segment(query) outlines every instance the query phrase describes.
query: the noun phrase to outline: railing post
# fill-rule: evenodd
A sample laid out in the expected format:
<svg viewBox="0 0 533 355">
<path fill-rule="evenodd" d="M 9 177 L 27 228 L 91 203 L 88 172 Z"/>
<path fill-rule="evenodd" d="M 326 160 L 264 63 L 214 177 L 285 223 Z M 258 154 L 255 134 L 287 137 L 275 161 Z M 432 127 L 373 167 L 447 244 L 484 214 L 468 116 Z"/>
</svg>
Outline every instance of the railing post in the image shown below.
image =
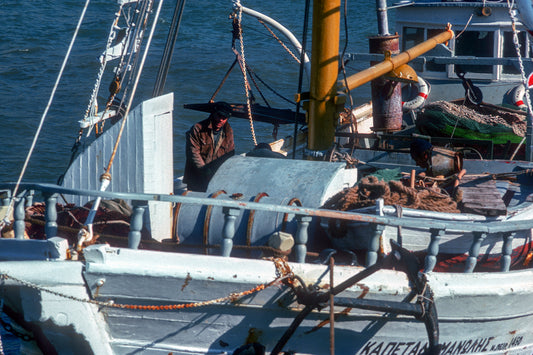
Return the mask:
<svg viewBox="0 0 533 355">
<path fill-rule="evenodd" d="M 57 210 L 56 206 L 57 200 L 57 194 L 53 193 L 44 193 L 43 195 L 45 199 L 45 204 L 46 208 L 45 215 L 45 235 L 47 239 L 57 236 L 58 225 L 57 224 Z"/>
<path fill-rule="evenodd" d="M 481 243 L 486 238 L 487 234 L 483 232 L 474 232 L 474 238 L 469 252 L 469 256 L 466 261 L 465 269 L 464 273 L 472 273 L 477 263 L 477 259 L 479 255 Z"/>
<path fill-rule="evenodd" d="M 223 237 L 221 249 L 221 255 L 225 257 L 229 257 L 231 253 L 233 246 L 233 239 L 236 230 L 235 225 L 237 216 L 240 214 L 240 209 L 234 208 L 224 207 L 223 212 L 225 216 L 224 220 L 223 233 Z"/>
<path fill-rule="evenodd" d="M 11 191 L 9 190 L 5 190 L 7 191 L 2 191 L 1 195 L 2 205 L 4 206 L 8 206 L 10 202 L 11 196 Z"/>
<path fill-rule="evenodd" d="M 296 262 L 301 263 L 305 263 L 306 253 L 307 255 L 307 248 L 306 244 L 308 241 L 308 226 L 312 220 L 312 216 L 300 215 L 295 216 L 298 222 L 297 230 L 295 236 L 295 256 Z"/>
<path fill-rule="evenodd" d="M 368 246 L 366 260 L 366 267 L 372 266 L 377 262 L 381 236 L 385 228 L 385 226 L 381 224 L 374 224 L 373 229 L 373 233 L 368 242 Z"/>
<path fill-rule="evenodd" d="M 16 203 L 14 211 L 14 231 L 15 239 L 24 239 L 25 225 L 25 197 L 21 197 L 16 199 Z"/>
<path fill-rule="evenodd" d="M 141 239 L 141 232 L 143 225 L 143 220 L 144 212 L 146 208 L 146 201 L 132 201 L 133 209 L 130 222 L 130 230 L 128 236 L 128 247 L 132 249 L 138 249 Z"/>
<path fill-rule="evenodd" d="M 426 256 L 425 261 L 425 266 L 424 273 L 431 272 L 434 268 L 436 264 L 438 252 L 439 252 L 439 246 L 440 240 L 445 231 L 444 229 L 440 229 L 430 228 L 431 236 L 431 240 L 428 247 Z"/>
<path fill-rule="evenodd" d="M 29 190 L 26 195 L 25 198 L 26 201 L 25 206 L 27 207 L 31 207 L 33 204 L 34 190 Z"/>
<path fill-rule="evenodd" d="M 508 232 L 503 234 L 502 256 L 501 259 L 501 272 L 505 272 L 509 271 L 511 262 L 512 247 L 512 243 L 514 238 L 514 233 L 510 232 Z"/>
</svg>

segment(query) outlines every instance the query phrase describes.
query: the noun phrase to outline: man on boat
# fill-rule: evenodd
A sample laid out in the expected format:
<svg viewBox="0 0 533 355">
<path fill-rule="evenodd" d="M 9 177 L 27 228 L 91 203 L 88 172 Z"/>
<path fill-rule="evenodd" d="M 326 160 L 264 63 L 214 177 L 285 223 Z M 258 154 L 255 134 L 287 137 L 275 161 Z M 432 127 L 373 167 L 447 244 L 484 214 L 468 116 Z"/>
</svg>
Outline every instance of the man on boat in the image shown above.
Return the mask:
<svg viewBox="0 0 533 355">
<path fill-rule="evenodd" d="M 214 109 L 208 118 L 195 124 L 186 134 L 186 164 L 183 182 L 186 183 L 189 190 L 200 191 L 205 191 L 210 180 L 220 165 L 228 158 L 234 155 L 234 146 L 233 131 L 228 121 L 232 111 L 231 106 L 224 102 L 218 102 L 214 104 Z"/>
</svg>

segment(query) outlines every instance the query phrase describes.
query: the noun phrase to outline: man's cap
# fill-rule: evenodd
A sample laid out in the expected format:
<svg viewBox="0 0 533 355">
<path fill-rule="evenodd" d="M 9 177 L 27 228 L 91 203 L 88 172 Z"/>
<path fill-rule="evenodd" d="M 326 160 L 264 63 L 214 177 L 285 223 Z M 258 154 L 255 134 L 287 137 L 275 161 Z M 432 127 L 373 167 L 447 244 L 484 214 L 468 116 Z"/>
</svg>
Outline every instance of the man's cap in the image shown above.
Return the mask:
<svg viewBox="0 0 533 355">
<path fill-rule="evenodd" d="M 214 108 L 213 112 L 228 118 L 231 117 L 232 111 L 232 106 L 225 102 L 216 102 L 214 106 Z"/>
</svg>

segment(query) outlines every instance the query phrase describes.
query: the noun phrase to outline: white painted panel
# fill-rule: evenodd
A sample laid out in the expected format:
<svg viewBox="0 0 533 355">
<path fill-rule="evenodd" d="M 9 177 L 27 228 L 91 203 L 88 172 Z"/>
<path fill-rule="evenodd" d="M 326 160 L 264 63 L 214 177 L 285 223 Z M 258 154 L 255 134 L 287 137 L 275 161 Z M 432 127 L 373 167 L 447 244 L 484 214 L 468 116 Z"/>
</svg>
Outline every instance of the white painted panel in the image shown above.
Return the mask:
<svg viewBox="0 0 533 355">
<path fill-rule="evenodd" d="M 130 112 L 123 131 L 118 149 L 110 172 L 112 179 L 107 191 L 120 192 L 160 193 L 169 194 L 173 192 L 173 141 L 172 127 L 173 93 L 145 101 Z M 107 166 L 120 130 L 121 121 L 105 131 L 102 135 L 88 146 L 83 148 L 83 152 L 75 159 L 65 175 L 63 186 L 70 188 L 96 190 L 100 190 L 100 176 L 104 173 Z M 153 237 L 157 239 L 170 238 L 171 218 L 171 205 L 163 202 L 150 202 L 147 223 Z M 87 197 L 66 196 L 68 202 L 83 205 L 91 199 Z"/>
</svg>

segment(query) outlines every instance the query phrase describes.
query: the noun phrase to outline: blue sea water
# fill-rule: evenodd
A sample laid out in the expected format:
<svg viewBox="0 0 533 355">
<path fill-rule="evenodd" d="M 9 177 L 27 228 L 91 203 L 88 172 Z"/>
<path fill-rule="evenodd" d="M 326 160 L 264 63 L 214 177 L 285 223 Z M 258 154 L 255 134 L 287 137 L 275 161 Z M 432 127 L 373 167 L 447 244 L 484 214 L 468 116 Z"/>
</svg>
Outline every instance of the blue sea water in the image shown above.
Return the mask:
<svg viewBox="0 0 533 355">
<path fill-rule="evenodd" d="M 3 23 L 0 41 L 0 181 L 5 182 L 17 180 L 41 118 L 47 104 L 69 44 L 85 2 L 77 0 L 38 1 L 0 0 L 0 15 Z M 184 163 L 184 134 L 195 122 L 205 118 L 207 114 L 183 109 L 183 103 L 206 103 L 211 97 L 235 58 L 231 48 L 231 1 L 187 1 L 170 71 L 166 82 L 165 93 L 173 90 L 175 97 L 174 126 L 174 171 L 176 177 L 182 175 Z M 117 5 L 113 0 L 92 0 L 77 39 L 23 180 L 55 183 L 66 167 L 79 129 L 78 120 L 82 119 L 91 95 L 99 66 L 97 59 L 105 47 L 106 39 Z M 244 15 L 243 22 L 245 58 L 248 64 L 270 85 L 285 97 L 292 99 L 297 91 L 298 65 L 256 19 Z M 347 52 L 367 52 L 367 37 L 377 34 L 375 0 L 348 1 L 347 21 L 348 33 Z M 165 1 L 158 26 L 136 96 L 136 102 L 150 98 L 176 1 Z M 293 32 L 297 38 L 302 38 L 304 0 L 242 0 L 243 5 L 261 12 L 275 19 Z M 242 74 L 235 68 L 215 100 L 245 103 Z M 253 146 L 249 123 L 245 120 L 232 119 L 237 153 L 248 152 Z M 271 141 L 273 126 L 256 122 L 255 128 L 258 141 Z M 278 108 L 294 108 L 290 104 L 265 91 L 271 105 Z M 357 101 L 364 101 L 370 96 L 366 89 L 352 93 Z M 292 134 L 293 126 L 279 128 L 278 138 Z M 4 344 L 5 354 L 18 353 L 8 344 Z M 354 73 L 356 68 L 348 63 L 348 73 Z M 339 50 L 343 49 L 345 37 L 343 33 Z M 4 342 L 9 335 L 1 332 Z"/>
</svg>

